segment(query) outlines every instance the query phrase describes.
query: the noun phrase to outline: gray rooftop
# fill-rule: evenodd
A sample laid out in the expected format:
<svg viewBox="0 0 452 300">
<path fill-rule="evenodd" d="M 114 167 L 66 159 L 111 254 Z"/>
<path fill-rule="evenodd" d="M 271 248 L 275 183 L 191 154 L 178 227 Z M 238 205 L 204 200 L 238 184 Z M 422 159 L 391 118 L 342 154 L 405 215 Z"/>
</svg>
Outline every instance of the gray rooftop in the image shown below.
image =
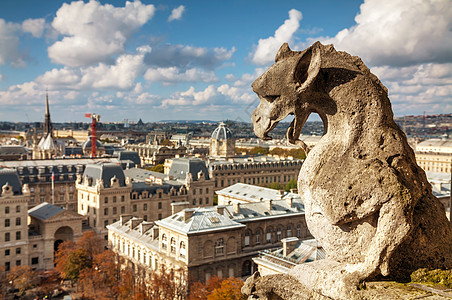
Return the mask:
<svg viewBox="0 0 452 300">
<path fill-rule="evenodd" d="M 29 152 L 22 146 L 12 145 L 3 145 L 1 146 L 0 147 L 0 155 L 25 155 Z"/>
<path fill-rule="evenodd" d="M 18 195 L 22 194 L 22 185 L 16 170 L 3 168 L 5 169 L 0 168 L 0 195 L 2 192 L 1 188 L 7 183 L 11 186 L 13 191 L 14 195 Z"/>
<path fill-rule="evenodd" d="M 110 187 L 110 181 L 114 176 L 118 179 L 120 186 L 126 186 L 124 172 L 119 164 L 107 163 L 97 163 L 95 164 L 91 164 L 87 165 L 84 172 L 83 177 L 87 177 L 92 179 L 92 185 L 95 185 L 97 179 L 102 179 L 105 187 Z"/>
<path fill-rule="evenodd" d="M 201 170 L 204 174 L 205 179 L 209 179 L 209 173 L 205 161 L 195 158 L 176 158 L 172 160 L 172 164 L 168 175 L 173 177 L 175 179 L 182 180 L 186 180 L 187 174 L 191 174 L 194 181 L 196 181 L 198 177 L 198 174 Z"/>
<path fill-rule="evenodd" d="M 28 210 L 29 215 L 42 220 L 46 220 L 58 214 L 64 210 L 64 209 L 46 202 L 44 202 Z"/>
<path fill-rule="evenodd" d="M 258 202 L 266 200 L 277 200 L 290 198 L 294 199 L 298 199 L 297 201 L 301 202 L 299 194 L 284 191 L 280 191 L 273 189 L 247 184 L 241 183 L 237 183 L 233 185 L 220 190 L 216 191 L 216 194 L 231 197 L 236 198 L 238 202 L 244 203 L 251 202 Z"/>
</svg>

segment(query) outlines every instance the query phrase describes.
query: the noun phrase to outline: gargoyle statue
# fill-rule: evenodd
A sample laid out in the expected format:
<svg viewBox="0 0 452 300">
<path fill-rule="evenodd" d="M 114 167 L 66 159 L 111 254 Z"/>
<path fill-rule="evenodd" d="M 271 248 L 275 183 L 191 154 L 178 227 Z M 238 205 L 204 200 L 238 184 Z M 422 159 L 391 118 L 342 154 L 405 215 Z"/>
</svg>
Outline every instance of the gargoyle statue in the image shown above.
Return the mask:
<svg viewBox="0 0 452 300">
<path fill-rule="evenodd" d="M 276 56 L 275 63 L 251 85 L 261 101 L 252 116 L 255 134 L 262 139 L 272 139 L 268 134 L 278 123 L 289 115 L 295 115 L 286 135 L 290 143 L 299 145 L 309 152 L 300 172 L 298 190 L 305 204 L 305 215 L 309 230 L 327 252 L 327 259 L 297 266 L 289 273 L 305 285 L 324 295 L 337 299 L 349 299 L 360 282 L 379 276 L 388 276 L 392 278 L 404 278 L 417 268 L 452 268 L 452 227 L 445 215 L 444 208 L 432 192 L 424 171 L 416 163 L 414 153 L 408 144 L 405 135 L 394 121 L 387 90 L 358 57 L 336 51 L 332 45 L 324 45 L 318 41 L 304 51 L 291 51 L 287 44 L 283 44 Z M 324 135 L 315 147 L 309 150 L 299 138 L 301 129 L 312 112 L 319 114 L 324 126 Z"/>
</svg>

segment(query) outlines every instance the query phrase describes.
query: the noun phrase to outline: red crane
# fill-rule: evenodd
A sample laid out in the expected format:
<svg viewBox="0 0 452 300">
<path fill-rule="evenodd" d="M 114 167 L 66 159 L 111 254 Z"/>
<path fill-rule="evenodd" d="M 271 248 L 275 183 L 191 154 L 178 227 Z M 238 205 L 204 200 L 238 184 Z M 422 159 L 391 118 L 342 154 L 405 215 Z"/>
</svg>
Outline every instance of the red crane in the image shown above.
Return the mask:
<svg viewBox="0 0 452 300">
<path fill-rule="evenodd" d="M 96 157 L 96 153 L 97 135 L 97 131 L 96 126 L 97 128 L 97 122 L 101 121 L 100 120 L 100 115 L 92 113 L 86 113 L 84 117 L 91 118 L 92 122 L 91 123 L 91 157 L 94 158 Z"/>
</svg>

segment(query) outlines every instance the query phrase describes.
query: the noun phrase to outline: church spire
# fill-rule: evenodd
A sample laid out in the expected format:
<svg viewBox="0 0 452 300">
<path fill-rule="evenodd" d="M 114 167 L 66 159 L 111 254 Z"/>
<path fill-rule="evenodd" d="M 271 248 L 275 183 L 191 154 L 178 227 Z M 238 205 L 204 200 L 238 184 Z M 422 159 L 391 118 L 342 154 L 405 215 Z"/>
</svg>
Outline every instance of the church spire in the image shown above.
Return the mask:
<svg viewBox="0 0 452 300">
<path fill-rule="evenodd" d="M 48 93 L 46 90 L 46 108 L 44 124 L 44 136 L 46 136 L 49 134 L 53 135 L 52 134 L 52 126 L 50 118 L 49 104 Z"/>
</svg>

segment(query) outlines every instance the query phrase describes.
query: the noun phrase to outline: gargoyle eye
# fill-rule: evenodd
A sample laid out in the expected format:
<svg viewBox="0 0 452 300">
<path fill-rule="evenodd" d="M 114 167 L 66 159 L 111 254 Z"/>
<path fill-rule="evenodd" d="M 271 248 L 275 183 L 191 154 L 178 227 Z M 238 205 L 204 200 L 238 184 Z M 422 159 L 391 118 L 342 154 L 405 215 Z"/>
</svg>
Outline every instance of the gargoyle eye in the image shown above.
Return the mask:
<svg viewBox="0 0 452 300">
<path fill-rule="evenodd" d="M 280 95 L 266 95 L 264 98 L 269 102 L 271 103 L 275 101 L 279 96 Z"/>
</svg>

